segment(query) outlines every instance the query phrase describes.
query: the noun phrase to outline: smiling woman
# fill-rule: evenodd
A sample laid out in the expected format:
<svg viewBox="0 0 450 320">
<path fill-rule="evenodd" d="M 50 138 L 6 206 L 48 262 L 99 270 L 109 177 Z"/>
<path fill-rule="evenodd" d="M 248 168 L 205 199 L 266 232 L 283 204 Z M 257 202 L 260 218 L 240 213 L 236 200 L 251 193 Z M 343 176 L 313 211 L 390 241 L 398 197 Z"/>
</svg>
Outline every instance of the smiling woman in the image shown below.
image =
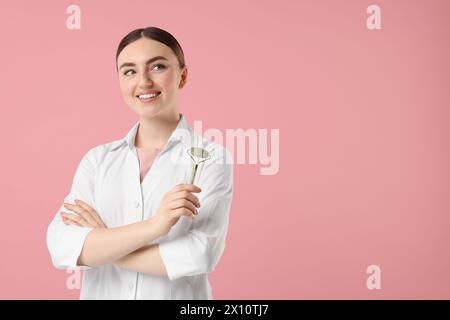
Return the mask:
<svg viewBox="0 0 450 320">
<path fill-rule="evenodd" d="M 178 91 L 185 86 L 187 79 L 187 70 L 182 49 L 177 40 L 168 32 L 155 27 L 133 30 L 121 40 L 116 55 L 116 67 L 123 100 L 140 119 L 123 138 L 91 148 L 83 157 L 76 171 L 71 190 L 48 227 L 47 234 L 47 245 L 55 268 L 85 268 L 80 299 L 212 299 L 212 291 L 207 275 L 214 270 L 224 250 L 233 190 L 233 173 L 231 153 L 221 145 L 210 141 L 195 133 L 188 124 L 185 115 L 178 112 Z M 171 154 L 184 154 L 193 147 L 200 147 L 213 156 L 202 168 L 202 174 L 196 183 L 188 181 L 191 167 L 190 162 L 174 163 Z M 223 161 L 224 154 L 229 160 Z"/>
<path fill-rule="evenodd" d="M 149 117 L 159 114 L 159 118 L 171 120 L 178 119 L 176 107 L 178 103 L 178 90 L 185 86 L 187 79 L 187 68 L 185 64 L 183 51 L 177 40 L 170 34 L 158 28 L 149 28 L 136 30 L 128 34 L 119 44 L 116 55 L 116 63 L 122 95 L 126 104 L 140 116 Z M 149 134 L 147 141 L 153 141 L 161 147 L 162 139 L 155 139 L 154 135 Z M 159 129 L 153 133 L 160 133 L 159 136 L 164 136 Z"/>
</svg>

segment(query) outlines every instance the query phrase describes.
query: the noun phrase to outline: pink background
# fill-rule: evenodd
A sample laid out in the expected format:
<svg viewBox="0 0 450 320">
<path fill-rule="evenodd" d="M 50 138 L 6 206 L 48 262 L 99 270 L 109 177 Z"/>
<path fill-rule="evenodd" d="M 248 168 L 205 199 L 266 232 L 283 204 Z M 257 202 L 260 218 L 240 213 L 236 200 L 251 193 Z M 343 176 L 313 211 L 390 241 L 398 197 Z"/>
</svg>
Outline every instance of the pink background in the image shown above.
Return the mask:
<svg viewBox="0 0 450 320">
<path fill-rule="evenodd" d="M 77 299 L 80 291 L 66 289 L 67 273 L 53 268 L 45 241 L 47 226 L 69 190 L 75 170 L 83 154 L 91 147 L 121 138 L 138 119 L 122 100 L 115 68 L 115 52 L 120 39 L 136 27 L 158 26 L 169 31 L 179 40 L 185 52 L 189 72 L 188 85 L 182 90 L 179 110 L 187 115 L 189 122 L 202 119 L 204 128 L 280 129 L 280 169 L 276 176 L 259 175 L 260 165 L 235 165 L 235 191 L 226 250 L 218 267 L 210 276 L 215 299 L 383 299 L 450 298 L 450 203 L 449 136 L 450 68 L 450 1 L 362 1 L 261 1 L 16 1 L 0 3 L 2 92 L 0 189 L 2 201 L 0 288 L 0 299 L 43 298 Z M 366 8 L 372 4 L 380 5 L 382 29 L 371 31 L 366 28 Z M 66 9 L 71 3 L 81 7 L 81 30 L 67 30 Z M 381 268 L 381 290 L 368 290 L 366 268 L 373 263 Z"/>
</svg>

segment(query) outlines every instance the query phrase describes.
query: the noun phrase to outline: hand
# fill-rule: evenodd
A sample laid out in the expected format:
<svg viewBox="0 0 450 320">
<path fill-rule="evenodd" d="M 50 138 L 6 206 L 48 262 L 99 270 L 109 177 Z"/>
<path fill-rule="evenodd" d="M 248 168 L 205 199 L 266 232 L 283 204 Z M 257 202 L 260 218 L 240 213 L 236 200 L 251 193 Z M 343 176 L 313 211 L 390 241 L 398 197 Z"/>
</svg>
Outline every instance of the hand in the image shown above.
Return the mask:
<svg viewBox="0 0 450 320">
<path fill-rule="evenodd" d="M 196 193 L 201 192 L 200 188 L 192 184 L 178 184 L 170 191 L 164 195 L 157 213 L 152 218 L 152 219 L 157 227 L 161 236 L 167 235 L 172 226 L 176 224 L 181 216 L 186 216 L 192 219 L 197 214 L 197 210 L 200 206 L 199 199 L 191 193 Z"/>
<path fill-rule="evenodd" d="M 84 227 L 103 228 L 107 228 L 102 220 L 95 210 L 86 203 L 80 200 L 76 199 L 75 204 L 64 203 L 64 207 L 69 210 L 74 212 L 77 214 L 72 214 L 61 212 L 60 214 L 63 220 L 66 225 L 75 225 Z"/>
</svg>

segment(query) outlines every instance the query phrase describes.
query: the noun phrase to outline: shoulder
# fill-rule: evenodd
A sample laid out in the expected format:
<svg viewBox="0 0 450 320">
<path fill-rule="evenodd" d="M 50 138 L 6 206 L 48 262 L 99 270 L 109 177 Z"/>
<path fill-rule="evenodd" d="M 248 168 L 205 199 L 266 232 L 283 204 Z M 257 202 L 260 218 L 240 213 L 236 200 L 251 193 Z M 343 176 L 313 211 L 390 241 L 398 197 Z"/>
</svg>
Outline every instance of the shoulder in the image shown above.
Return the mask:
<svg viewBox="0 0 450 320">
<path fill-rule="evenodd" d="M 109 152 L 116 150 L 124 141 L 123 139 L 119 139 L 117 140 L 111 141 L 106 143 L 94 146 L 87 150 L 84 155 L 82 159 L 82 161 L 89 163 L 93 165 L 97 165 L 103 161 Z"/>
</svg>

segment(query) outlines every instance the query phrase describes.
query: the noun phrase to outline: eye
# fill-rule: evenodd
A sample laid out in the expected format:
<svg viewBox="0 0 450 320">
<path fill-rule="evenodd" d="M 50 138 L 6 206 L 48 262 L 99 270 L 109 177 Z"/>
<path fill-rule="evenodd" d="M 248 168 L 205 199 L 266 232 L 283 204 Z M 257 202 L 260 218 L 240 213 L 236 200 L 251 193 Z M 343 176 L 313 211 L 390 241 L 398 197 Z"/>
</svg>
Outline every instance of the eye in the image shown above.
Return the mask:
<svg viewBox="0 0 450 320">
<path fill-rule="evenodd" d="M 156 67 L 160 67 L 160 70 L 163 70 L 167 67 L 165 65 L 161 64 L 157 64 L 153 66 L 155 67 L 153 69 Z"/>
<path fill-rule="evenodd" d="M 156 67 L 160 68 L 156 71 L 158 71 L 166 69 L 166 66 L 162 64 L 157 64 L 155 65 L 154 65 L 152 70 L 156 68 Z M 128 75 L 130 71 L 135 72 L 133 69 L 128 69 L 130 70 L 126 70 L 123 74 L 126 76 Z"/>
<path fill-rule="evenodd" d="M 134 73 L 134 70 L 133 70 L 129 69 L 131 70 L 127 70 L 122 74 L 127 75 L 128 75 L 128 72 L 133 71 Z"/>
</svg>

